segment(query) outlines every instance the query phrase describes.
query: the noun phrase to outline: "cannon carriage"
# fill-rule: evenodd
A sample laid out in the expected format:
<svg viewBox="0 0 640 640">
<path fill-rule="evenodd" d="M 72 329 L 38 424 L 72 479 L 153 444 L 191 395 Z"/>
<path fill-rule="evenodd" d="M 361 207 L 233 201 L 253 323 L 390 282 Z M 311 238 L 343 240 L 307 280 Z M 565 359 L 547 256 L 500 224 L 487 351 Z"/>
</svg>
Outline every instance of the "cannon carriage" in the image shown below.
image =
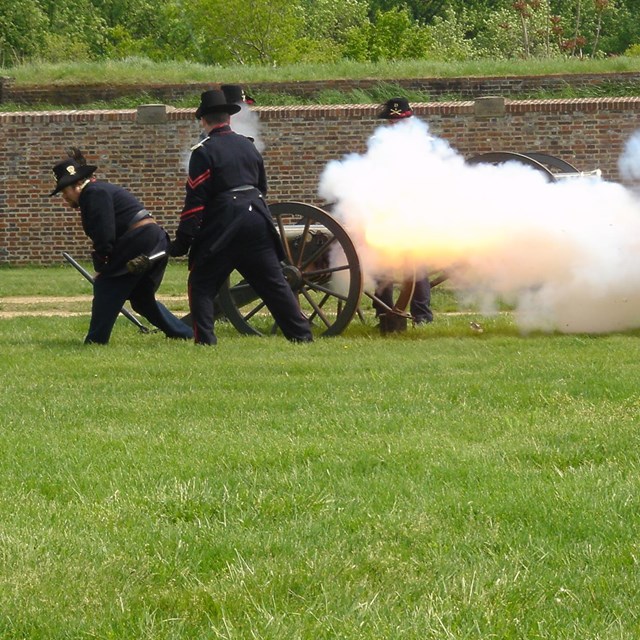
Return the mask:
<svg viewBox="0 0 640 640">
<path fill-rule="evenodd" d="M 283 245 L 286 258 L 283 264 L 284 273 L 310 320 L 316 336 L 336 336 L 343 332 L 354 318 L 366 319 L 362 309 L 363 300 L 375 301 L 393 315 L 410 320 L 411 316 L 406 312 L 415 284 L 415 274 L 411 274 L 398 281 L 394 289 L 393 308 L 389 307 L 376 297 L 375 292 L 366 287 L 356 247 L 345 228 L 325 209 L 302 202 L 282 202 L 269 205 Z M 278 329 L 264 303 L 248 284 L 236 274 L 225 285 L 218 295 L 218 316 L 224 316 L 240 333 L 258 335 L 277 333 Z M 542 173 L 549 182 L 583 176 L 600 176 L 599 170 L 584 173 L 560 158 L 540 152 L 515 153 L 511 152 L 491 152 L 474 156 L 468 160 L 469 164 L 498 164 L 513 161 L 529 166 Z M 432 288 L 448 280 L 445 272 L 430 273 L 430 283 Z"/>
</svg>

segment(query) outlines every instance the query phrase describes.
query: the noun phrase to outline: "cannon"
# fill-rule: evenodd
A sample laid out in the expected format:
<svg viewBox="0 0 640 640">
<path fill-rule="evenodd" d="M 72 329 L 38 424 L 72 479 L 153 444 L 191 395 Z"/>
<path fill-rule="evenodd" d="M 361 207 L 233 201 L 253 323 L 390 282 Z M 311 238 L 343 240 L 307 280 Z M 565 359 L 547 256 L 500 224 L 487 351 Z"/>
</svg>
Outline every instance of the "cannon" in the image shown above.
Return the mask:
<svg viewBox="0 0 640 640">
<path fill-rule="evenodd" d="M 363 297 L 378 301 L 391 314 L 410 319 L 406 312 L 415 284 L 415 275 L 410 275 L 396 283 L 392 309 L 377 299 L 374 292 L 364 288 L 364 279 L 356 249 L 346 230 L 330 213 L 316 206 L 299 202 L 282 202 L 269 205 L 283 245 L 286 258 L 283 265 L 285 275 L 311 322 L 316 336 L 335 336 L 341 334 L 356 316 L 365 321 L 361 303 Z M 240 333 L 258 335 L 276 334 L 278 330 L 264 303 L 250 285 L 233 273 L 217 297 L 218 317 L 225 317 Z M 600 171 L 582 172 L 568 162 L 554 156 L 539 152 L 491 152 L 474 156 L 466 161 L 470 164 L 499 164 L 515 160 L 542 172 L 549 182 L 584 176 L 600 176 Z M 430 273 L 430 286 L 434 288 L 448 279 L 447 272 Z"/>
<path fill-rule="evenodd" d="M 343 332 L 356 315 L 364 323 L 365 317 L 361 306 L 363 297 L 377 302 L 390 315 L 406 321 L 412 317 L 406 312 L 415 286 L 415 273 L 398 279 L 394 287 L 393 306 L 389 307 L 372 292 L 364 287 L 364 278 L 356 249 L 347 231 L 330 213 L 319 207 L 301 202 L 282 202 L 269 205 L 284 249 L 283 272 L 311 323 L 315 336 L 336 336 Z M 250 335 L 268 335 L 278 333 L 278 328 L 262 299 L 235 271 L 218 293 L 214 306 L 216 320 L 226 319 L 240 333 Z M 580 171 L 568 162 L 544 153 L 491 152 L 474 156 L 466 161 L 470 164 L 498 164 L 515 160 L 542 172 L 549 182 L 583 176 L 600 176 L 599 170 L 586 173 Z M 447 273 L 442 271 L 429 274 L 430 286 L 434 288 L 449 279 Z M 188 321 L 188 315 L 182 321 Z"/>
<path fill-rule="evenodd" d="M 283 269 L 287 281 L 300 300 L 301 306 L 309 318 L 317 335 L 330 336 L 338 335 L 346 328 L 358 311 L 363 288 L 363 277 L 356 249 L 346 230 L 328 213 L 319 207 L 299 202 L 273 203 L 270 208 L 283 245 L 285 257 Z M 221 313 L 240 333 L 257 335 L 276 333 L 278 329 L 264 303 L 248 283 L 235 277 L 235 272 L 220 291 L 217 299 Z"/>
<path fill-rule="evenodd" d="M 285 258 L 282 266 L 286 279 L 298 298 L 302 309 L 309 319 L 315 336 L 336 336 L 343 332 L 356 315 L 364 322 L 365 318 L 361 305 L 363 297 L 376 302 L 390 320 L 399 319 L 400 331 L 411 317 L 406 311 L 415 287 L 415 274 L 404 275 L 395 282 L 393 299 L 391 308 L 364 286 L 364 279 L 357 251 L 347 231 L 330 213 L 319 207 L 301 202 L 282 202 L 269 205 L 283 247 Z M 278 328 L 261 297 L 235 271 L 221 289 L 214 303 L 214 315 L 217 320 L 226 319 L 240 333 L 250 335 L 270 335 L 278 332 Z M 549 182 L 581 176 L 600 176 L 600 171 L 582 172 L 566 161 L 544 153 L 491 152 L 474 156 L 467 160 L 468 164 L 499 164 L 515 160 L 542 172 Z M 428 274 L 431 289 L 449 279 L 445 270 Z M 188 314 L 182 321 L 190 322 Z M 138 323 L 134 316 L 132 321 Z"/>
</svg>

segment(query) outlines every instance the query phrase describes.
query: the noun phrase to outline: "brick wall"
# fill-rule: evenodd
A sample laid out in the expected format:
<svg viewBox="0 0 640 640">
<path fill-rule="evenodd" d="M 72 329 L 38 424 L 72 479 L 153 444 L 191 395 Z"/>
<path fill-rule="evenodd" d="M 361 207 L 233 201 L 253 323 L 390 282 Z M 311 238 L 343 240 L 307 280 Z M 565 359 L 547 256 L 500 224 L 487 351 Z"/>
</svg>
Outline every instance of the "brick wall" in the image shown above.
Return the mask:
<svg viewBox="0 0 640 640">
<path fill-rule="evenodd" d="M 83 148 L 90 162 L 99 165 L 97 176 L 130 188 L 170 232 L 174 229 L 181 206 L 189 148 L 198 139 L 199 129 L 191 110 L 168 110 L 162 122 L 144 125 L 137 110 L 0 113 L 0 264 L 59 264 L 62 250 L 86 259 L 90 249 L 75 212 L 65 208 L 60 197 L 47 198 L 54 184 L 51 167 L 71 144 Z M 601 169 L 606 179 L 618 181 L 617 161 L 627 139 L 640 125 L 640 98 L 588 99 L 505 102 L 502 110 L 486 113 L 478 107 L 483 101 L 413 104 L 415 115 L 428 121 L 434 134 L 444 138 L 465 157 L 490 151 L 539 151 L 558 156 L 582 170 Z M 352 152 L 364 152 L 368 138 L 380 122 L 375 118 L 377 107 L 370 105 L 335 106 L 257 107 L 265 149 L 264 155 L 270 182 L 269 202 L 298 200 L 323 206 L 316 196 L 318 178 L 328 162 Z"/>
</svg>

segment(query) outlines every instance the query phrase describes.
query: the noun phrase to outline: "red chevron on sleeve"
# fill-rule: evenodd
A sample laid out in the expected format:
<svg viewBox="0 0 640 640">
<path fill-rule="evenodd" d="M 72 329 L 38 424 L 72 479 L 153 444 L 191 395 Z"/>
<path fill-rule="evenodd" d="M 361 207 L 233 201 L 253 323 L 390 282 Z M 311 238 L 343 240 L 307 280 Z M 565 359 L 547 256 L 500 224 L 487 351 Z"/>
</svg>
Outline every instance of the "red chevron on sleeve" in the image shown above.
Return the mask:
<svg viewBox="0 0 640 640">
<path fill-rule="evenodd" d="M 192 189 L 194 189 L 205 181 L 210 177 L 211 173 L 210 169 L 207 169 L 205 172 L 193 179 L 190 176 L 187 181 L 187 185 Z"/>
<path fill-rule="evenodd" d="M 204 206 L 199 206 L 183 211 L 180 215 L 180 219 L 183 220 L 187 219 L 194 216 L 199 212 L 200 212 L 204 210 Z"/>
</svg>

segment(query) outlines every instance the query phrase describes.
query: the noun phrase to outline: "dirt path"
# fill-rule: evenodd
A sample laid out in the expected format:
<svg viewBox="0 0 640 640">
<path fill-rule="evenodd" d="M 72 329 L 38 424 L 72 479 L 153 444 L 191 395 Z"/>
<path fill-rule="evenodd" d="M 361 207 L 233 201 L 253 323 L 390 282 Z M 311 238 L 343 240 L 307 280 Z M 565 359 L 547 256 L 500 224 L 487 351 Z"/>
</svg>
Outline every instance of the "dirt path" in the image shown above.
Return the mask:
<svg viewBox="0 0 640 640">
<path fill-rule="evenodd" d="M 5 305 L 33 305 L 58 304 L 84 302 L 91 301 L 91 296 L 71 296 L 67 297 L 51 296 L 32 296 L 4 297 L 0 298 L 0 307 Z"/>
<path fill-rule="evenodd" d="M 20 317 L 71 317 L 89 315 L 91 307 L 92 295 L 82 295 L 80 296 L 10 296 L 0 298 L 0 319 L 4 319 Z M 186 305 L 186 298 L 182 296 L 159 296 L 161 301 L 171 308 L 177 303 Z"/>
</svg>

